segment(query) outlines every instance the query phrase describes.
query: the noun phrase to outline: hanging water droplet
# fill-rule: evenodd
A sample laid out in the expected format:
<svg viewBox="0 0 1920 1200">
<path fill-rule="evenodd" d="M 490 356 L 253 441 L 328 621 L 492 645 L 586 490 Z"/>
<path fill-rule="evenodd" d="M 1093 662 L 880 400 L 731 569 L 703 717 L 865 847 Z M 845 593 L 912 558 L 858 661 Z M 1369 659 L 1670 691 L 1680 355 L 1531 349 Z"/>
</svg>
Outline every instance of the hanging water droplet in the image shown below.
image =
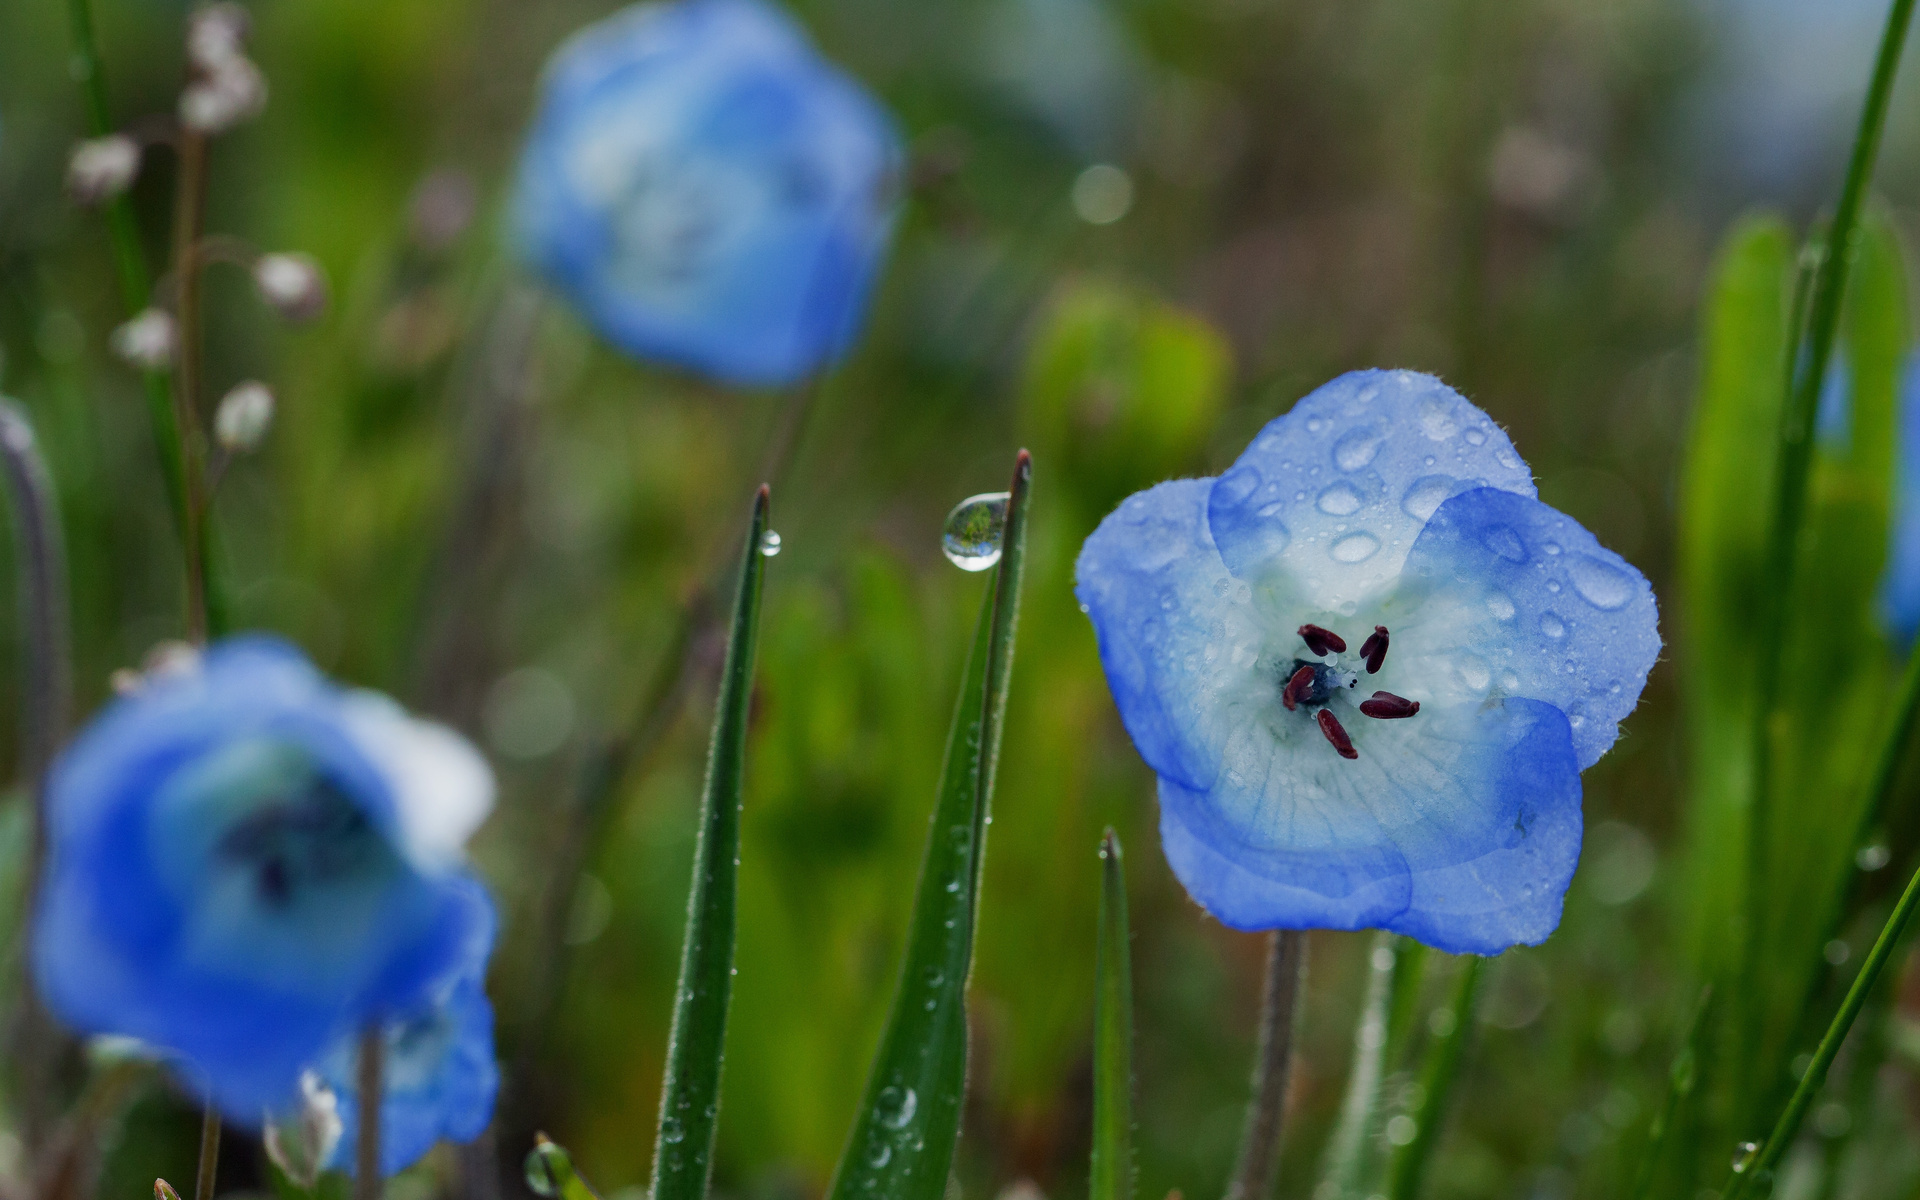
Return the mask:
<svg viewBox="0 0 1920 1200">
<path fill-rule="evenodd" d="M 775 530 L 766 530 L 762 535 L 759 548 L 762 555 L 766 557 L 773 557 L 778 555 L 782 548 L 782 536 Z"/>
<path fill-rule="evenodd" d="M 942 550 L 948 559 L 965 571 L 977 572 L 991 568 L 1000 560 L 1009 493 L 1001 492 L 976 495 L 963 500 L 949 513 L 943 529 Z"/>
<path fill-rule="evenodd" d="M 526 1181 L 530 1190 L 543 1197 L 557 1197 L 562 1189 L 562 1182 L 571 1169 L 570 1162 L 564 1150 L 542 1137 L 527 1155 L 524 1166 Z"/>
<path fill-rule="evenodd" d="M 1761 1148 L 1759 1143 L 1751 1141 L 1743 1141 L 1735 1147 L 1731 1167 L 1736 1174 L 1743 1174 L 1750 1169 L 1757 1159 Z"/>
<path fill-rule="evenodd" d="M 913 1088 L 895 1085 L 883 1089 L 876 1101 L 876 1114 L 881 1124 L 893 1130 L 903 1129 L 911 1122 L 917 1109 L 917 1094 Z"/>
</svg>

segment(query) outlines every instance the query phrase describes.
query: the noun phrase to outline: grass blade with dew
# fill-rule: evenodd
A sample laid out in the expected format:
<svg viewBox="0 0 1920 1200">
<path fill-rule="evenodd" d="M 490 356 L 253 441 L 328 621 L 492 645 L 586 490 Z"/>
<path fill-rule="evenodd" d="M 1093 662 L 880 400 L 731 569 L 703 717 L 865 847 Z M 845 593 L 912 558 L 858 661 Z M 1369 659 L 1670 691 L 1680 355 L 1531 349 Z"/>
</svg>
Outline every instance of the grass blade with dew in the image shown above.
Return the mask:
<svg viewBox="0 0 1920 1200">
<path fill-rule="evenodd" d="M 884 1196 L 889 1200 L 939 1200 L 944 1196 L 958 1138 L 967 1067 L 966 994 L 989 809 L 1009 681 L 1025 553 L 1030 457 L 1020 452 L 1007 502 L 1000 557 L 977 625 L 956 708 L 912 914 L 900 982 L 860 1108 L 828 1193 L 831 1200 Z"/>
<path fill-rule="evenodd" d="M 768 526 L 770 493 L 764 484 L 757 493 L 741 556 L 741 566 L 716 707 L 694 859 L 694 868 L 658 1123 L 650 1195 L 653 1200 L 702 1200 L 710 1180 L 735 950 L 741 803 L 757 630 L 766 561 L 763 545 Z"/>
<path fill-rule="evenodd" d="M 1668 1086 L 1660 1109 L 1649 1128 L 1648 1139 L 1632 1195 L 1635 1200 L 1644 1200 L 1652 1195 L 1661 1161 L 1683 1107 L 1697 1086 L 1703 1039 L 1713 992 L 1710 984 L 1703 989 L 1678 1051 L 1668 1073 Z"/>
<path fill-rule="evenodd" d="M 577 1174 L 567 1150 L 552 1141 L 543 1133 L 535 1133 L 535 1146 L 526 1157 L 524 1168 L 527 1185 L 533 1193 L 551 1200 L 599 1200 L 598 1194 Z"/>
<path fill-rule="evenodd" d="M 1114 830 L 1106 828 L 1100 850 L 1102 877 L 1097 946 L 1094 1045 L 1093 1141 L 1089 1200 L 1131 1200 L 1134 1194 L 1132 1041 L 1133 1021 L 1130 936 L 1122 846 Z"/>
<path fill-rule="evenodd" d="M 1382 931 L 1375 934 L 1367 956 L 1368 980 L 1359 1020 L 1355 1030 L 1352 1062 L 1338 1122 L 1328 1142 L 1322 1180 L 1313 1194 L 1321 1200 L 1334 1200 L 1366 1194 L 1361 1189 L 1373 1140 L 1390 1038 L 1397 971 L 1394 935 Z"/>
<path fill-rule="evenodd" d="M 1413 1200 L 1418 1196 L 1444 1121 L 1453 1085 L 1456 1081 L 1477 1010 L 1486 960 L 1478 956 L 1466 956 L 1450 1006 L 1435 1013 L 1448 1013 L 1451 1020 L 1432 1023 L 1432 1038 L 1419 1080 L 1421 1101 L 1408 1116 L 1414 1123 L 1413 1137 L 1394 1154 L 1389 1169 L 1389 1200 Z"/>
</svg>

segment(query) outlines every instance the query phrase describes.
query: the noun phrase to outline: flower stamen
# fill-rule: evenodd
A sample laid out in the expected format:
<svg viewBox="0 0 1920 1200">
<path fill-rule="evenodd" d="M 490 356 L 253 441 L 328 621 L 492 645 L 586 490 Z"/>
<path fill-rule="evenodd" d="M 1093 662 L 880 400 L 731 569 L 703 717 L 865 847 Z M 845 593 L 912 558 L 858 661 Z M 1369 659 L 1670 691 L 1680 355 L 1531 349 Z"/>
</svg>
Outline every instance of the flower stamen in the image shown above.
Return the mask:
<svg viewBox="0 0 1920 1200">
<path fill-rule="evenodd" d="M 1347 649 L 1347 643 L 1338 634 L 1319 626 L 1310 623 L 1301 625 L 1297 632 L 1306 644 L 1310 652 L 1318 656 L 1324 656 L 1330 653 L 1344 653 Z"/>
<path fill-rule="evenodd" d="M 1376 691 L 1372 697 L 1359 705 L 1360 711 L 1366 716 L 1378 719 L 1395 719 L 1411 717 L 1417 714 L 1421 707 L 1419 702 L 1411 700 L 1383 691 Z"/>
<path fill-rule="evenodd" d="M 1300 701 L 1310 693 L 1314 680 L 1315 671 L 1312 665 L 1302 665 L 1291 677 L 1282 692 L 1283 703 L 1288 711 L 1294 711 Z"/>
<path fill-rule="evenodd" d="M 1368 674 L 1377 673 L 1383 665 L 1389 646 L 1389 633 L 1386 626 L 1375 625 L 1373 634 L 1368 637 L 1362 645 L 1360 655 L 1365 660 Z"/>
<path fill-rule="evenodd" d="M 1346 731 L 1330 710 L 1322 708 L 1317 714 L 1317 722 L 1325 737 L 1341 757 L 1351 760 L 1357 759 L 1358 755 Z"/>
</svg>

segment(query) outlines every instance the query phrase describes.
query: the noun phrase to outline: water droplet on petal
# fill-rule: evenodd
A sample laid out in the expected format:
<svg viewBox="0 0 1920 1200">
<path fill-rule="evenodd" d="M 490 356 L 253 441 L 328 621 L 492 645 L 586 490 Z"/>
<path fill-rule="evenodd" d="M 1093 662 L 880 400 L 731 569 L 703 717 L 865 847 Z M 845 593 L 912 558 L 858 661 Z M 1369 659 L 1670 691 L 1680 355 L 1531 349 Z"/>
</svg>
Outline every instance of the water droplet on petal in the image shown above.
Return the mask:
<svg viewBox="0 0 1920 1200">
<path fill-rule="evenodd" d="M 1402 500 L 1402 509 L 1409 515 L 1421 521 L 1427 521 L 1445 500 L 1449 498 L 1455 485 L 1455 479 L 1444 475 L 1428 475 L 1415 480 L 1406 491 Z"/>
<path fill-rule="evenodd" d="M 976 495 L 961 501 L 947 516 L 942 537 L 942 551 L 954 564 L 969 572 L 985 571 L 997 564 L 1001 556 L 1001 545 L 1010 493 L 1002 492 Z"/>
<path fill-rule="evenodd" d="M 782 546 L 782 539 L 780 534 L 773 530 L 766 530 L 762 536 L 759 548 L 762 555 L 766 557 L 774 557 L 780 553 Z"/>
<path fill-rule="evenodd" d="M 1540 622 L 1540 628 L 1543 634 L 1550 638 L 1557 639 L 1562 638 L 1566 632 L 1565 624 L 1556 614 L 1549 612 L 1542 615 Z"/>
<path fill-rule="evenodd" d="M 1363 426 L 1344 435 L 1336 442 L 1333 451 L 1334 462 L 1343 471 L 1359 471 L 1373 462 L 1384 440 L 1384 432 L 1372 426 Z"/>
<path fill-rule="evenodd" d="M 1423 432 L 1430 440 L 1443 441 L 1453 436 L 1459 430 L 1449 405 L 1437 398 L 1430 398 L 1422 404 L 1418 419 Z"/>
<path fill-rule="evenodd" d="M 1487 439 L 1486 431 L 1477 427 L 1469 427 L 1464 434 L 1464 440 L 1475 446 L 1483 445 Z"/>
<path fill-rule="evenodd" d="M 1486 604 L 1489 611 L 1496 619 L 1504 621 L 1512 618 L 1515 614 L 1515 606 L 1509 597 L 1502 593 L 1494 592 L 1487 597 Z"/>
<path fill-rule="evenodd" d="M 1570 557 L 1567 563 L 1567 569 L 1574 588 L 1581 597 L 1598 608 L 1609 611 L 1619 609 L 1628 603 L 1635 591 L 1632 579 L 1618 567 L 1589 555 L 1577 554 Z"/>
<path fill-rule="evenodd" d="M 876 1113 L 881 1124 L 891 1129 L 900 1130 L 910 1124 L 917 1110 L 917 1094 L 911 1087 L 890 1086 L 882 1090 L 876 1102 Z"/>
<path fill-rule="evenodd" d="M 1319 494 L 1315 506 L 1323 513 L 1334 516 L 1344 516 L 1352 514 L 1362 506 L 1362 500 L 1360 494 L 1351 484 L 1340 482 L 1326 488 Z"/>
<path fill-rule="evenodd" d="M 1468 654 L 1461 657 L 1456 664 L 1462 680 L 1470 690 L 1481 691 L 1487 688 L 1491 681 L 1491 674 L 1487 663 L 1476 655 Z"/>
<path fill-rule="evenodd" d="M 1380 541 L 1369 533 L 1357 532 L 1341 538 L 1329 548 L 1329 554 L 1335 561 L 1348 564 L 1363 562 L 1374 555 L 1380 548 Z"/>
<path fill-rule="evenodd" d="M 1488 549 L 1500 557 L 1509 561 L 1518 563 L 1527 561 L 1528 556 L 1525 547 L 1514 530 L 1506 525 L 1496 525 L 1483 536 L 1483 542 Z"/>
</svg>

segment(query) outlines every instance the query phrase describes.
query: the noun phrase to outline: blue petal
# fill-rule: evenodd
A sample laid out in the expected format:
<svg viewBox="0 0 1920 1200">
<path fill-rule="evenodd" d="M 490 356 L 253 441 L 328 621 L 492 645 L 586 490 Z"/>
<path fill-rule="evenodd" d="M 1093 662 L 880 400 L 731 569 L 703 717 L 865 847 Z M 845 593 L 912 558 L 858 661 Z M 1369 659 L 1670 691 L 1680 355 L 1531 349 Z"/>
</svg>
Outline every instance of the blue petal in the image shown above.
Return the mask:
<svg viewBox="0 0 1920 1200">
<path fill-rule="evenodd" d="M 1899 402 L 1899 445 L 1891 520 L 1891 542 L 1881 602 L 1889 629 L 1903 641 L 1910 641 L 1920 626 L 1920 352 L 1909 354 L 1901 374 Z"/>
<path fill-rule="evenodd" d="M 843 353 L 856 336 L 891 231 L 893 178 L 901 156 L 898 136 L 885 112 L 853 81 L 817 56 L 793 21 L 760 0 L 686 0 L 672 5 L 636 5 L 579 33 L 555 55 L 521 165 L 513 216 L 525 255 L 613 342 L 632 353 L 681 365 L 732 383 L 776 385 L 793 381 Z"/>
<path fill-rule="evenodd" d="M 1446 498 L 1475 487 L 1492 486 L 1529 497 L 1536 493 L 1529 472 L 1503 431 L 1479 409 L 1436 378 L 1412 372 L 1370 370 L 1345 374 L 1314 391 L 1268 425 L 1213 489 L 1208 516 L 1213 541 L 1232 574 L 1255 583 L 1289 574 L 1328 609 L 1351 612 L 1360 600 L 1397 577 L 1421 527 Z"/>
<path fill-rule="evenodd" d="M 1538 944 L 1554 930 L 1579 853 L 1581 788 L 1565 716 L 1550 705 L 1519 698 L 1372 725 L 1358 761 L 1338 760 L 1325 744 L 1300 746 L 1302 753 L 1256 779 L 1227 780 L 1205 795 L 1161 779 L 1162 836 L 1169 863 L 1195 900 L 1225 924 L 1240 929 L 1378 927 L 1406 934 L 1448 952 L 1492 954 L 1516 944 Z"/>
<path fill-rule="evenodd" d="M 1483 695 L 1528 697 L 1551 704 L 1567 713 L 1580 769 L 1590 766 L 1617 740 L 1619 722 L 1634 708 L 1661 647 L 1655 599 L 1646 578 L 1571 518 L 1533 499 L 1486 487 L 1464 493 L 1439 506 L 1406 561 L 1405 603 L 1420 614 L 1413 626 L 1394 626 L 1395 644 L 1388 665 L 1433 687 L 1447 677 L 1471 676 L 1469 689 Z"/>
</svg>

